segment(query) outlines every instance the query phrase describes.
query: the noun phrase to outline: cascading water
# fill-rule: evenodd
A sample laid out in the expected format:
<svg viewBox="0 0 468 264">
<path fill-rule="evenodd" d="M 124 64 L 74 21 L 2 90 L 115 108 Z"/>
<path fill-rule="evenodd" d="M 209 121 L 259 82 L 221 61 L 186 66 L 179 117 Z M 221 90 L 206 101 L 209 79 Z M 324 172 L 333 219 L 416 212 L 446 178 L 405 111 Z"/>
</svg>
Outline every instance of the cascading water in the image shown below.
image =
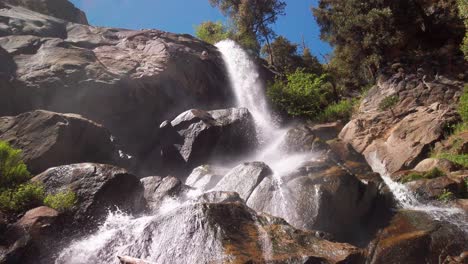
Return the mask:
<svg viewBox="0 0 468 264">
<path fill-rule="evenodd" d="M 273 178 L 280 195 L 277 207 L 273 209 L 275 215 L 290 220 L 291 215 L 288 211 L 288 199 L 287 190 L 284 190 L 282 177 L 296 169 L 307 160 L 312 158 L 312 154 L 292 154 L 282 150 L 282 145 L 288 130 L 287 128 L 280 129 L 274 121 L 273 116 L 269 108 L 265 94 L 265 88 L 261 80 L 256 66 L 247 53 L 235 42 L 231 40 L 224 40 L 216 44 L 216 46 L 222 54 L 230 77 L 231 85 L 236 97 L 237 103 L 237 107 L 246 107 L 251 113 L 257 126 L 257 136 L 260 143 L 260 148 L 251 156 L 246 159 L 246 161 L 261 161 L 266 163 L 273 170 Z"/>
<path fill-rule="evenodd" d="M 223 240 L 219 236 L 222 232 L 206 225 L 201 212 L 197 210 L 196 199 L 202 194 L 200 190 L 192 190 L 183 197 L 164 200 L 157 211 L 141 217 L 132 217 L 119 212 L 112 212 L 96 233 L 72 243 L 60 253 L 56 260 L 56 264 L 69 263 L 73 264 L 92 263 L 117 263 L 116 256 L 121 255 L 137 256 L 142 259 L 146 259 L 159 263 L 177 263 L 184 254 L 186 263 L 203 263 L 222 262 L 226 257 L 220 241 Z M 287 217 L 286 206 L 287 200 L 282 191 L 282 183 L 281 176 L 299 167 L 311 155 L 296 155 L 286 154 L 280 149 L 287 130 L 277 128 L 269 111 L 264 89 L 255 65 L 246 52 L 233 41 L 228 40 L 220 42 L 217 46 L 223 55 L 230 76 L 231 84 L 237 99 L 237 106 L 249 109 L 257 126 L 257 134 L 261 147 L 253 156 L 247 158 L 247 161 L 262 161 L 269 165 L 274 173 L 274 179 L 280 191 L 276 210 L 278 216 Z M 272 242 L 264 228 L 257 221 L 258 242 L 261 246 L 265 260 L 272 257 Z M 178 239 L 191 237 L 191 243 Z"/>
<path fill-rule="evenodd" d="M 468 233 L 468 226 L 467 217 L 464 211 L 458 208 L 453 208 L 427 203 L 423 204 L 405 185 L 392 180 L 388 173 L 384 163 L 379 158 L 376 152 L 372 152 L 369 156 L 369 164 L 375 172 L 379 173 L 386 184 L 392 192 L 397 201 L 403 209 L 407 209 L 424 212 L 430 215 L 434 219 L 438 221 L 444 221 L 455 225 L 466 233 Z"/>
</svg>

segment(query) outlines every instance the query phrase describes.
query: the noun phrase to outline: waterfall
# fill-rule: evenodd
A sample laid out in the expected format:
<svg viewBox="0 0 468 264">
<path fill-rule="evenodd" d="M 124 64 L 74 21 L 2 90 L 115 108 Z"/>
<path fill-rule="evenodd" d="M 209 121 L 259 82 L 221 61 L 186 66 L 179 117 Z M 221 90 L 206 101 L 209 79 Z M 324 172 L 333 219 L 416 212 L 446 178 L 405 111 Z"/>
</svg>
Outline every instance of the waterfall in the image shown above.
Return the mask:
<svg viewBox="0 0 468 264">
<path fill-rule="evenodd" d="M 465 213 L 462 209 L 443 206 L 434 204 L 429 202 L 423 203 L 403 184 L 393 181 L 389 174 L 383 161 L 380 160 L 376 152 L 369 153 L 369 164 L 375 172 L 379 173 L 386 184 L 392 192 L 396 200 L 403 209 L 407 209 L 424 212 L 430 215 L 434 219 L 438 221 L 444 221 L 455 225 L 466 233 L 468 233 L 468 228 L 467 217 Z"/>
<path fill-rule="evenodd" d="M 230 82 L 236 98 L 236 103 L 238 107 L 244 107 L 248 109 L 252 115 L 257 125 L 257 133 L 261 142 L 273 136 L 274 132 L 277 130 L 272 118 L 265 95 L 265 87 L 263 86 L 256 66 L 249 56 L 238 44 L 231 40 L 225 40 L 216 44 L 216 46 L 222 54 L 229 74 Z"/>
</svg>

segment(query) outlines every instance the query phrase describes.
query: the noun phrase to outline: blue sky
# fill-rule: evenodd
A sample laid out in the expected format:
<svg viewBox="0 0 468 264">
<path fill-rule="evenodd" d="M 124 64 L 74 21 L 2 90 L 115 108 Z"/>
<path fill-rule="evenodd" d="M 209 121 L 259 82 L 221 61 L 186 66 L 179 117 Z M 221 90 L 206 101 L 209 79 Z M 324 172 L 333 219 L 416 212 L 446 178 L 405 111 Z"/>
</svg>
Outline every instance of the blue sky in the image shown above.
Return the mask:
<svg viewBox="0 0 468 264">
<path fill-rule="evenodd" d="M 183 33 L 194 34 L 194 27 L 204 21 L 212 20 L 213 21 L 226 21 L 222 14 L 216 9 L 211 7 L 208 0 L 71 0 L 76 6 L 86 12 L 89 22 L 93 25 L 125 28 L 134 29 L 147 29 L 152 28 L 159 29 L 176 33 Z M 300 43 L 303 35 L 307 45 L 310 47 L 312 52 L 321 59 L 321 54 L 325 55 L 331 51 L 330 46 L 321 41 L 319 37 L 319 29 L 310 11 L 310 6 L 317 6 L 317 0 L 286 0 L 287 5 L 286 10 L 286 16 L 280 17 L 274 27 L 276 33 L 283 36 L 296 43 Z"/>
</svg>

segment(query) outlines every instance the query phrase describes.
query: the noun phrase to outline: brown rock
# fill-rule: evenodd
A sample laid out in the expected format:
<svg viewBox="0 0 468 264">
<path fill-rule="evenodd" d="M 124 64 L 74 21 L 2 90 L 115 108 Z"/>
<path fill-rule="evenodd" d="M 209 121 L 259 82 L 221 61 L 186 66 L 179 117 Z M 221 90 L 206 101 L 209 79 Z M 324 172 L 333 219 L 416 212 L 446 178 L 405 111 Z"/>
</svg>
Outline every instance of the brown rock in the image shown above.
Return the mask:
<svg viewBox="0 0 468 264">
<path fill-rule="evenodd" d="M 405 184 L 410 190 L 427 199 L 437 199 L 440 195 L 444 193 L 445 190 L 453 193 L 456 195 L 460 195 L 464 193 L 465 188 L 464 183 L 454 181 L 448 177 L 440 177 L 433 179 L 423 179 L 410 182 Z"/>
<path fill-rule="evenodd" d="M 463 83 L 446 78 L 428 79 L 423 80 L 413 74 L 404 75 L 395 74 L 389 78 L 381 77 L 376 86 L 369 91 L 367 96 L 360 105 L 359 111 L 349 123 L 345 125 L 339 136 L 343 141 L 348 142 L 359 152 L 363 154 L 372 166 L 376 167 L 381 162 L 389 173 L 407 169 L 411 169 L 427 155 L 430 148 L 443 138 L 446 126 L 457 121 L 458 117 L 454 110 L 459 98 L 459 93 L 463 88 Z M 389 96 L 398 96 L 399 100 L 391 109 L 383 110 L 379 109 L 379 103 Z"/>
<path fill-rule="evenodd" d="M 34 237 L 40 236 L 41 232 L 50 228 L 56 221 L 59 214 L 56 210 L 45 206 L 43 206 L 30 210 L 21 218 L 15 223 L 16 228 L 21 228 L 26 230 L 26 232 Z"/>
<path fill-rule="evenodd" d="M 447 173 L 460 169 L 460 166 L 448 160 L 444 159 L 433 158 L 423 159 L 420 163 L 418 163 L 414 169 L 415 171 L 422 172 L 426 172 L 431 170 L 435 168 L 438 168 Z"/>
<path fill-rule="evenodd" d="M 423 212 L 413 211 L 399 211 L 393 218 L 389 226 L 382 230 L 368 248 L 368 263 L 373 264 L 387 263 L 392 264 L 402 263 L 409 264 L 418 264 L 422 263 L 433 264 L 438 264 L 448 256 L 457 256 L 466 249 L 467 238 L 461 230 L 449 225 L 440 225 L 429 216 Z"/>
</svg>

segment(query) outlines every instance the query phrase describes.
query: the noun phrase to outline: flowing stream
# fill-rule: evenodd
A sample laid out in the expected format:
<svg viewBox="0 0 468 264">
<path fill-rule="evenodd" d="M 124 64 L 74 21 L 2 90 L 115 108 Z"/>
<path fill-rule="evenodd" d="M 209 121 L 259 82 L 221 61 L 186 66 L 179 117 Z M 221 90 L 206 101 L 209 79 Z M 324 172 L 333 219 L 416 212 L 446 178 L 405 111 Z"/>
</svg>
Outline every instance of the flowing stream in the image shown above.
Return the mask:
<svg viewBox="0 0 468 264">
<path fill-rule="evenodd" d="M 444 221 L 455 225 L 466 233 L 468 233 L 468 225 L 466 213 L 461 209 L 428 202 L 422 202 L 403 184 L 393 181 L 388 173 L 384 163 L 379 158 L 376 152 L 374 152 L 369 155 L 369 164 L 375 172 L 379 173 L 386 184 L 392 192 L 396 200 L 403 209 L 407 209 L 424 212 L 430 215 L 434 219 L 438 221 Z"/>
</svg>

